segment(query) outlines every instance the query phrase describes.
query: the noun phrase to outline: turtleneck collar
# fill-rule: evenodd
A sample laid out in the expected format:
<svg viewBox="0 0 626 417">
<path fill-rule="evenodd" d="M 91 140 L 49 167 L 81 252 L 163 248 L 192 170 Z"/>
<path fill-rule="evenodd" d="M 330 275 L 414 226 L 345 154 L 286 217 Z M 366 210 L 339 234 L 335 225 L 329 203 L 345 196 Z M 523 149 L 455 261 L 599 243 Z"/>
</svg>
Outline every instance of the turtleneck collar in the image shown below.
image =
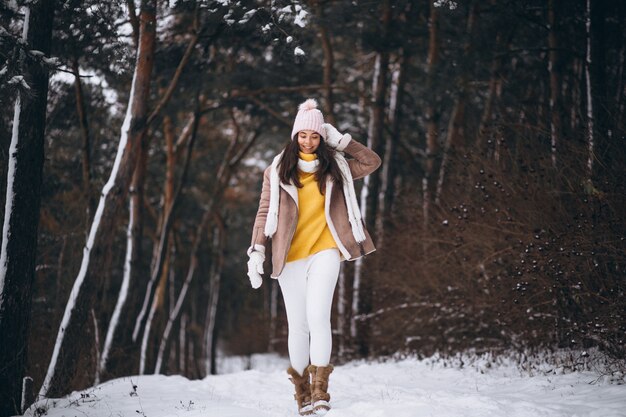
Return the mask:
<svg viewBox="0 0 626 417">
<path fill-rule="evenodd" d="M 317 155 L 315 153 L 309 154 L 299 151 L 299 158 L 305 161 L 313 161 L 313 160 L 317 159 Z"/>
</svg>

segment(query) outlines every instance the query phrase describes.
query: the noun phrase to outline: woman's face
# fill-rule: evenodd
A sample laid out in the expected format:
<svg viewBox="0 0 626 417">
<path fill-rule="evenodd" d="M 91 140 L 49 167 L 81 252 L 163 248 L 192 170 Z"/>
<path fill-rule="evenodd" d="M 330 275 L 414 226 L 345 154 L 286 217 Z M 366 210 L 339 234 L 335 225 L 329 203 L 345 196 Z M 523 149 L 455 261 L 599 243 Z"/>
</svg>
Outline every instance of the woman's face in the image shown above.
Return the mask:
<svg viewBox="0 0 626 417">
<path fill-rule="evenodd" d="M 297 137 L 300 151 L 306 154 L 313 154 L 317 149 L 319 145 L 321 140 L 320 135 L 316 132 L 312 130 L 303 130 L 298 132 Z"/>
</svg>

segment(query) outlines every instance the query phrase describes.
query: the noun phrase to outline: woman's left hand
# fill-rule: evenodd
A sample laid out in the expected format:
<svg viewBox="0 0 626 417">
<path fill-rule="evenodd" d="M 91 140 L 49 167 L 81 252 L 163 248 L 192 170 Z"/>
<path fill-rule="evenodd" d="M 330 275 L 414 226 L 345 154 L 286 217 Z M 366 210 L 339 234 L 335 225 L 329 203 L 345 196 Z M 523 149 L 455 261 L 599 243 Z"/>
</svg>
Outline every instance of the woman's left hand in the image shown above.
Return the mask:
<svg viewBox="0 0 626 417">
<path fill-rule="evenodd" d="M 338 131 L 335 127 L 328 123 L 324 123 L 322 126 L 326 132 L 326 137 L 325 141 L 327 145 L 331 148 L 336 150 L 343 151 L 352 138 L 350 134 L 343 134 Z"/>
</svg>

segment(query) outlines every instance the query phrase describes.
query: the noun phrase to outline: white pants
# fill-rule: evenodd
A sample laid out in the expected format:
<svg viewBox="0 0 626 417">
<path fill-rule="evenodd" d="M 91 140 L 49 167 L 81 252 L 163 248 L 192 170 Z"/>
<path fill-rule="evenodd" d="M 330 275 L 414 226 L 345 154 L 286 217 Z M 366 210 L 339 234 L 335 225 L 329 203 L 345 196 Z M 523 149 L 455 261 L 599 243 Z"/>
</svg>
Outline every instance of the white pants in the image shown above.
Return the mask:
<svg viewBox="0 0 626 417">
<path fill-rule="evenodd" d="M 325 366 L 329 364 L 332 347 L 332 339 L 330 318 L 334 290 L 337 282 L 340 265 L 340 255 L 338 249 L 334 248 L 318 252 L 304 259 L 286 263 L 282 272 L 278 278 L 286 309 L 288 324 L 288 348 L 291 365 L 301 375 L 310 362 L 316 366 Z"/>
</svg>

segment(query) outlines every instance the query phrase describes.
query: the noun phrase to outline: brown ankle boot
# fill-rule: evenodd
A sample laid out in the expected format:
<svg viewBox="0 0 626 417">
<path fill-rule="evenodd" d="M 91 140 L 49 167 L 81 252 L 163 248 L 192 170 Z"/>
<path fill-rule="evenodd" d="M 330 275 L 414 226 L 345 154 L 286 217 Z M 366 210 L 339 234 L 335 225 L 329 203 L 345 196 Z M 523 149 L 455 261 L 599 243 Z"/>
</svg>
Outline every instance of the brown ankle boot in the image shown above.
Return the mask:
<svg viewBox="0 0 626 417">
<path fill-rule="evenodd" d="M 309 379 L 309 372 L 307 368 L 305 368 L 302 376 L 293 368 L 289 366 L 287 372 L 290 376 L 290 379 L 295 387 L 295 392 L 294 397 L 297 402 L 298 410 L 300 415 L 309 415 L 313 414 L 313 408 L 311 402 L 311 389 Z"/>
<path fill-rule="evenodd" d="M 324 414 L 331 408 L 329 403 L 330 397 L 328 393 L 328 381 L 330 373 L 334 370 L 333 366 L 329 364 L 329 366 L 319 367 L 311 365 L 307 368 L 311 374 L 312 381 L 311 384 L 311 400 L 314 412 L 317 414 Z"/>
</svg>

